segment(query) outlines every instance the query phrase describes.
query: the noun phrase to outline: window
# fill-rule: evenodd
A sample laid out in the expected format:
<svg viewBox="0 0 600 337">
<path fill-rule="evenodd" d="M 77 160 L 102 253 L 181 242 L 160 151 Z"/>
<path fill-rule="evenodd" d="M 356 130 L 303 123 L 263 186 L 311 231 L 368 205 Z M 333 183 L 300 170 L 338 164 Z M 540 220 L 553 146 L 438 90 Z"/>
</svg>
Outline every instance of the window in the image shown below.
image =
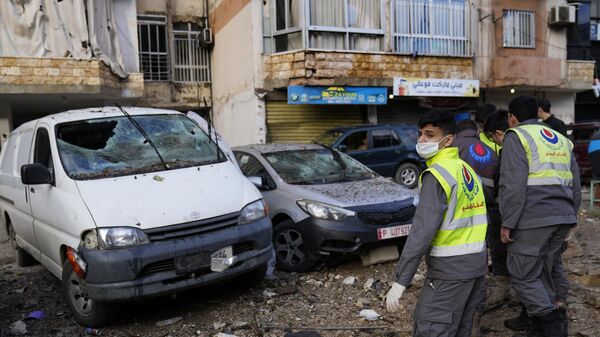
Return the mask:
<svg viewBox="0 0 600 337">
<path fill-rule="evenodd" d="M 210 82 L 209 53 L 207 49 L 201 47 L 199 39 L 203 29 L 198 25 L 190 23 L 175 23 L 173 29 L 174 41 L 174 65 L 173 82 L 197 82 L 206 83 Z"/>
<path fill-rule="evenodd" d="M 140 65 L 141 69 L 144 74 L 144 79 L 154 81 L 165 81 L 169 80 L 169 63 L 166 24 L 168 19 L 165 16 L 141 15 L 138 18 L 138 31 L 139 49 Z"/>
<path fill-rule="evenodd" d="M 249 154 L 240 152 L 236 152 L 235 155 L 237 161 L 243 174 L 247 177 L 255 176 L 256 177 L 261 177 L 263 181 L 263 184 L 265 184 L 271 188 L 275 188 L 275 184 L 266 170 L 262 164 L 253 156 Z"/>
<path fill-rule="evenodd" d="M 368 149 L 368 136 L 366 131 L 358 131 L 360 132 L 355 132 L 349 135 L 343 140 L 341 144 L 346 146 L 348 151 L 359 151 Z"/>
<path fill-rule="evenodd" d="M 400 145 L 400 141 L 396 133 L 389 129 L 385 129 L 381 130 L 376 130 L 372 131 L 373 148 L 379 148 L 395 146 Z"/>
<path fill-rule="evenodd" d="M 393 47 L 395 52 L 403 54 L 451 56 L 470 56 L 471 52 L 469 36 L 470 27 L 469 22 L 469 7 L 465 0 L 392 0 L 393 26 Z"/>
<path fill-rule="evenodd" d="M 382 17 L 382 0 L 309 0 L 309 10 L 310 24 L 308 28 L 309 34 L 309 47 L 317 49 L 351 50 L 370 51 L 383 51 L 383 39 L 384 35 Z"/>
<path fill-rule="evenodd" d="M 503 25 L 504 47 L 521 48 L 535 48 L 535 12 L 531 11 L 506 9 L 503 12 Z"/>
<path fill-rule="evenodd" d="M 263 11 L 264 24 L 264 49 L 265 53 L 286 51 L 305 48 L 341 50 L 383 51 L 384 29 L 383 0 L 270 0 L 271 6 Z"/>
<path fill-rule="evenodd" d="M 48 132 L 45 128 L 38 128 L 36 135 L 35 146 L 33 162 L 43 165 L 47 168 L 51 170 L 53 169 L 53 163 L 50 146 L 50 142 Z"/>
</svg>

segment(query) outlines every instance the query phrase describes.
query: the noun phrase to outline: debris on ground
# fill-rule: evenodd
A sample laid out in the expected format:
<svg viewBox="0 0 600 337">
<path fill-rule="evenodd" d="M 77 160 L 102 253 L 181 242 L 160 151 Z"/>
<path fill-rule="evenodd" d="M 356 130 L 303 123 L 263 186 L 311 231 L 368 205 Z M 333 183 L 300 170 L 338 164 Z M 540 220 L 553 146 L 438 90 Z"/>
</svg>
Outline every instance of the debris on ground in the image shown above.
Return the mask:
<svg viewBox="0 0 600 337">
<path fill-rule="evenodd" d="M 355 283 L 356 279 L 354 276 L 351 276 L 347 277 L 341 282 L 345 285 L 353 285 Z"/>
<path fill-rule="evenodd" d="M 171 325 L 178 322 L 182 320 L 182 317 L 174 317 L 172 318 L 160 321 L 156 323 L 156 326 L 162 327 L 166 326 Z"/>
<path fill-rule="evenodd" d="M 27 328 L 26 324 L 23 321 L 19 320 L 10 325 L 9 329 L 11 334 L 17 336 L 19 336 L 27 334 Z"/>
<path fill-rule="evenodd" d="M 44 318 L 45 316 L 44 312 L 37 310 L 39 311 L 34 311 L 28 314 L 25 318 L 25 319 L 29 319 L 40 320 Z"/>
<path fill-rule="evenodd" d="M 379 319 L 380 317 L 380 315 L 375 311 L 371 309 L 364 309 L 360 311 L 359 316 L 369 321 L 374 321 Z"/>
</svg>

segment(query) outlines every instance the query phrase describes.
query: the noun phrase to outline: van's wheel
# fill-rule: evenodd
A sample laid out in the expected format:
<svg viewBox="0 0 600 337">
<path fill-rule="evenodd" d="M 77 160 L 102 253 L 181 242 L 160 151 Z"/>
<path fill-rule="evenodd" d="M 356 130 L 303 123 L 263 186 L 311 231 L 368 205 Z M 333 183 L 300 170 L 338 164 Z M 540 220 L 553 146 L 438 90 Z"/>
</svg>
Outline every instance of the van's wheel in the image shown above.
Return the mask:
<svg viewBox="0 0 600 337">
<path fill-rule="evenodd" d="M 395 174 L 394 178 L 395 182 L 405 186 L 406 187 L 411 189 L 417 186 L 420 172 L 419 168 L 415 164 L 409 163 L 405 163 L 400 165 Z"/>
<path fill-rule="evenodd" d="M 11 245 L 11 249 L 15 261 L 18 266 L 23 267 L 31 266 L 37 264 L 37 261 L 26 251 L 23 248 L 19 247 L 16 241 L 16 234 L 13 228 L 11 223 L 7 223 L 9 239 Z"/>
<path fill-rule="evenodd" d="M 63 263 L 62 282 L 64 295 L 68 306 L 71 313 L 79 324 L 85 327 L 99 328 L 111 322 L 115 318 L 117 306 L 98 302 L 88 297 L 86 289 L 85 280 L 81 279 L 73 270 L 72 264 L 67 260 Z"/>
<path fill-rule="evenodd" d="M 291 220 L 286 220 L 277 224 L 274 229 L 273 236 L 275 251 L 276 265 L 278 269 L 289 272 L 305 272 L 314 266 L 316 262 L 310 258 L 305 242 L 305 239 L 301 229 Z"/>
</svg>

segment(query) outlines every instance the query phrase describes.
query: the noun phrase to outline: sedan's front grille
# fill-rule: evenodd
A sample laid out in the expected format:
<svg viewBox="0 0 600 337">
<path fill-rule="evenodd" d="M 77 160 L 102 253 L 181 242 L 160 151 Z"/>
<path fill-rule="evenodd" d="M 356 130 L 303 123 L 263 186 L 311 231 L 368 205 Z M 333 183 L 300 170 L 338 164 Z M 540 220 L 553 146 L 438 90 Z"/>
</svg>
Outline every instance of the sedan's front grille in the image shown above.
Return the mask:
<svg viewBox="0 0 600 337">
<path fill-rule="evenodd" d="M 239 212 L 226 215 L 203 220 L 196 221 L 174 225 L 150 229 L 144 231 L 148 236 L 151 241 L 159 241 L 190 236 L 212 231 L 238 224 Z"/>
<path fill-rule="evenodd" d="M 362 222 L 366 224 L 379 226 L 383 226 L 395 223 L 405 223 L 410 221 L 413 217 L 416 209 L 414 205 L 410 205 L 393 212 L 358 212 L 357 216 Z"/>
</svg>

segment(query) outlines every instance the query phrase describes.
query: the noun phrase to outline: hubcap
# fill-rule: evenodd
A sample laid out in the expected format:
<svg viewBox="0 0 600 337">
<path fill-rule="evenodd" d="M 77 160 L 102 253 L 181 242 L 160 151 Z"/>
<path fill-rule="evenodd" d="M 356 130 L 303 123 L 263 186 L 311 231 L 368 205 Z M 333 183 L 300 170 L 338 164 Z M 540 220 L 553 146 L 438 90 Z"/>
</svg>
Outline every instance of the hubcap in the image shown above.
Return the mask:
<svg viewBox="0 0 600 337">
<path fill-rule="evenodd" d="M 84 283 L 75 273 L 71 273 L 71 276 L 69 277 L 68 284 L 69 297 L 75 309 L 79 314 L 83 316 L 87 316 L 91 313 L 93 306 L 93 300 L 89 298 Z"/>
<path fill-rule="evenodd" d="M 302 250 L 303 242 L 301 233 L 292 229 L 282 231 L 276 238 L 275 243 L 276 256 L 279 260 L 286 265 L 291 266 L 296 266 L 305 261 L 305 255 Z"/>
<path fill-rule="evenodd" d="M 410 185 L 414 183 L 416 178 L 416 172 L 412 169 L 406 169 L 402 171 L 401 176 L 401 180 L 404 185 Z"/>
</svg>

